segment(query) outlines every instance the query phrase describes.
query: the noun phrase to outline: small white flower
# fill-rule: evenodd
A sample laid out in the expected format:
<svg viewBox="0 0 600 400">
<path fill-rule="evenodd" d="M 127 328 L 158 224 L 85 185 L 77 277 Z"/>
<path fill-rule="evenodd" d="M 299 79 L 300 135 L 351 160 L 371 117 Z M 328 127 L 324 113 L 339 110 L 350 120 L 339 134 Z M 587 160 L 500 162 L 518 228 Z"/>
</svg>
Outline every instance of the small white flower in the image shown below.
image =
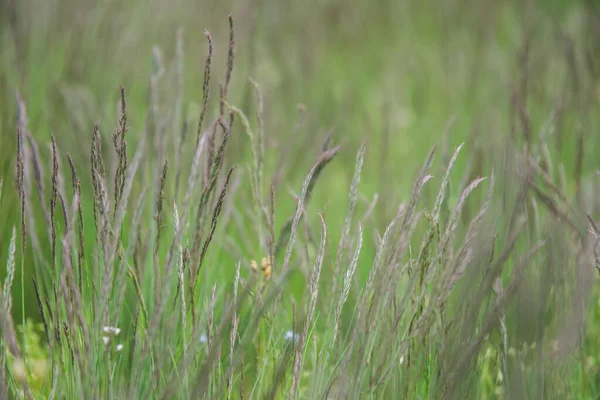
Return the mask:
<svg viewBox="0 0 600 400">
<path fill-rule="evenodd" d="M 104 333 L 111 336 L 115 336 L 119 335 L 120 331 L 121 331 L 120 328 L 116 327 L 106 326 L 103 329 Z"/>
<path fill-rule="evenodd" d="M 104 345 L 108 345 L 110 341 L 110 338 L 106 336 L 103 336 L 103 339 Z"/>
<path fill-rule="evenodd" d="M 402 355 L 399 360 L 399 364 L 402 365 L 404 362 L 404 356 Z"/>
<path fill-rule="evenodd" d="M 208 340 L 207 341 L 207 336 L 204 334 L 202 334 L 199 339 L 200 343 L 206 344 Z"/>
<path fill-rule="evenodd" d="M 123 348 L 124 346 L 122 344 L 118 344 L 116 347 L 116 352 L 120 352 Z"/>
<path fill-rule="evenodd" d="M 290 341 L 298 341 L 299 339 L 299 334 L 295 333 L 292 331 L 287 331 L 285 334 L 284 339 L 289 342 Z"/>
</svg>

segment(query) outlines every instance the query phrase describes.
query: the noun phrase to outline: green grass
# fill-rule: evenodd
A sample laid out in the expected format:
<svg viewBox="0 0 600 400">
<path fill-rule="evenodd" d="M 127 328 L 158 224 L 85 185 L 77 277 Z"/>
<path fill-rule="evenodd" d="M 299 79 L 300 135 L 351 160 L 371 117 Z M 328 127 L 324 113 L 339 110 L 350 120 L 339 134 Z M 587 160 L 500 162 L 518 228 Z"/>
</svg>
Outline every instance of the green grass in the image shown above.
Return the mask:
<svg viewBox="0 0 600 400">
<path fill-rule="evenodd" d="M 597 27 L 592 3 L 463 1 L 349 2 L 331 0 L 315 3 L 188 2 L 137 1 L 65 2 L 30 0 L 0 7 L 0 79 L 1 197 L 0 258 L 8 261 L 2 280 L 0 397 L 47 398 L 598 398 L 600 370 L 597 291 L 594 286 L 600 257 L 598 150 Z M 234 47 L 227 17 L 231 11 L 235 24 Z M 213 53 L 209 56 L 205 28 L 211 33 Z M 103 329 L 118 326 L 118 334 Z"/>
</svg>

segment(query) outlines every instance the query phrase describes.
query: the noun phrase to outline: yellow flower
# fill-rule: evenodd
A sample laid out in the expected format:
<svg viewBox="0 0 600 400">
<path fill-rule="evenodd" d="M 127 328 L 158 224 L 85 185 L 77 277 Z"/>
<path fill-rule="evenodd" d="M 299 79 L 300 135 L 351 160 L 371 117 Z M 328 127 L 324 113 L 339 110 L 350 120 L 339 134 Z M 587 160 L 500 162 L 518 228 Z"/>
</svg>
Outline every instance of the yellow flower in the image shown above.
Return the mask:
<svg viewBox="0 0 600 400">
<path fill-rule="evenodd" d="M 269 279 L 271 277 L 272 273 L 272 266 L 269 258 L 263 257 L 262 259 L 261 268 L 263 275 L 265 279 Z"/>
<path fill-rule="evenodd" d="M 264 257 L 263 257 L 261 261 L 261 269 L 264 279 L 270 279 L 270 278 L 272 274 L 272 265 L 270 261 L 270 258 Z M 251 260 L 250 263 L 251 269 L 254 274 L 258 271 L 258 264 L 255 260 Z"/>
</svg>

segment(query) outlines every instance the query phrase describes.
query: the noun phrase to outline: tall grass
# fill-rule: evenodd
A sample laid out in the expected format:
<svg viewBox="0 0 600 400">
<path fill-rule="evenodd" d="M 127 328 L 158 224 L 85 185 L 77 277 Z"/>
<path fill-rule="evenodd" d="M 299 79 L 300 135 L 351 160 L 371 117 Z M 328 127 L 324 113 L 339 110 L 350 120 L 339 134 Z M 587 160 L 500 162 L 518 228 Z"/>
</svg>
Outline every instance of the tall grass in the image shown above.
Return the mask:
<svg viewBox="0 0 600 400">
<path fill-rule="evenodd" d="M 589 352 L 598 349 L 592 325 L 599 311 L 592 297 L 594 277 L 600 268 L 597 185 L 583 167 L 592 135 L 579 134 L 574 142 L 574 177 L 567 178 L 562 158 L 551 156 L 550 131 L 559 129 L 555 110 L 531 110 L 527 40 L 520 51 L 508 118 L 511 130 L 486 147 L 475 134 L 451 154 L 445 145 L 440 176 L 435 173 L 437 145 L 429 151 L 406 196 L 395 197 L 389 180 L 380 181 L 381 200 L 364 206 L 363 188 L 377 186 L 364 177 L 371 158 L 380 157 L 371 138 L 360 145 L 333 145 L 334 137 L 329 135 L 316 154 L 300 147 L 295 150 L 313 166 L 302 170 L 302 184 L 289 180 L 291 201 L 282 194 L 286 168 L 294 168 L 293 160 L 277 152 L 268 133 L 267 95 L 256 81 L 250 80 L 256 94 L 255 107 L 238 100 L 230 89 L 238 54 L 234 20 L 229 15 L 227 51 L 222 52 L 207 30 L 208 47 L 201 87 L 196 137 L 190 137 L 184 97 L 184 64 L 183 31 L 177 31 L 174 60 L 166 63 L 159 49 L 154 51 L 146 111 L 136 109 L 124 87 L 115 86 L 114 101 L 118 103 L 118 117 L 110 140 L 99 123 L 89 125 L 89 159 L 84 169 L 70 154 L 64 158 L 53 135 L 47 153 L 29 129 L 25 101 L 17 94 L 15 178 L 20 225 L 11 228 L 6 277 L 0 296 L 1 361 L 0 397 L 42 398 L 586 398 L 598 395 L 596 358 Z M 33 282 L 41 327 L 32 329 L 25 320 L 25 290 L 21 292 L 22 321 L 14 321 L 12 290 L 17 269 L 24 290 L 25 260 L 33 260 Z M 343 158 L 353 158 L 354 168 L 348 188 L 326 174 L 344 169 Z M 537 135 L 536 113 L 551 114 L 548 125 Z M 131 133 L 134 116 L 144 116 L 142 132 Z M 387 211 L 383 226 L 372 216 L 373 209 Z M 227 53 L 224 70 L 218 71 L 216 55 Z M 217 102 L 210 83 L 222 78 Z M 315 201 L 318 196 L 332 199 L 329 207 Z M 65 174 L 71 172 L 71 191 L 65 189 Z M 250 159 L 233 150 L 248 147 Z M 50 157 L 51 169 L 47 171 L 41 155 Z M 449 123 L 445 141 L 454 140 Z M 568 117 L 582 117 L 575 109 Z"/>
</svg>

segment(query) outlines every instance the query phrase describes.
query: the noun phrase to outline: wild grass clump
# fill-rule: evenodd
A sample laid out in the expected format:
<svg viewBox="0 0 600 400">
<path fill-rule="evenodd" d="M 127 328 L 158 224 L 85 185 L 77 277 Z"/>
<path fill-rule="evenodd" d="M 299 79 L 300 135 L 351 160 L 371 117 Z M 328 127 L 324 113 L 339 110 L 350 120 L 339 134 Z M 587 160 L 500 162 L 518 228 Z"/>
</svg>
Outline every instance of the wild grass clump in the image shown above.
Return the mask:
<svg viewBox="0 0 600 400">
<path fill-rule="evenodd" d="M 37 142 L 28 130 L 24 101 L 17 95 L 16 185 L 21 224 L 12 228 L 6 278 L 0 296 L 1 357 L 0 398 L 229 398 L 568 398 L 581 393 L 598 393 L 593 377 L 579 383 L 581 357 L 585 354 L 586 313 L 590 309 L 593 278 L 600 267 L 600 231 L 592 211 L 599 200 L 582 201 L 587 182 L 581 164 L 577 164 L 574 197 L 558 176 L 563 169 L 551 160 L 546 136 L 533 135 L 524 92 L 514 94 L 513 111 L 524 136 L 506 135 L 499 148 L 480 153 L 487 163 L 457 179 L 457 161 L 472 149 L 468 141 L 443 157 L 442 176 L 434 173 L 437 146 L 432 148 L 414 179 L 412 190 L 380 227 L 371 214 L 377 203 L 360 207 L 364 160 L 376 156 L 367 140 L 357 149 L 347 202 L 330 206 L 346 208 L 345 219 L 336 222 L 326 209 L 315 212 L 310 203 L 316 193 L 329 193 L 322 179 L 339 154 L 355 151 L 326 139 L 318 155 L 302 154 L 312 162 L 286 216 L 287 199 L 281 197 L 282 165 L 269 149 L 263 94 L 258 83 L 249 79 L 256 92 L 256 123 L 229 97 L 236 52 L 233 19 L 230 15 L 227 61 L 217 103 L 211 100 L 211 82 L 216 79 L 213 38 L 209 32 L 196 137 L 188 137 L 189 120 L 183 102 L 183 31 L 177 31 L 175 61 L 165 68 L 160 51 L 155 50 L 144 132 L 134 134 L 129 125 L 133 114 L 123 85 L 115 95 L 120 108 L 110 147 L 102 124 L 90 126 L 89 164 L 84 168 L 67 155 L 68 169 L 53 135 L 50 148 L 51 172 L 44 169 Z M 11 291 L 18 268 L 23 283 L 26 252 L 33 254 L 35 298 L 41 324 L 37 332 L 23 320 L 15 326 Z M 252 254 L 232 254 L 230 243 L 254 245 Z M 232 153 L 231 142 L 244 143 L 249 155 Z M 161 96 L 166 88 L 176 88 L 173 105 Z M 585 138 L 578 137 L 577 160 L 584 159 Z M 243 224 L 251 225 L 251 238 L 235 232 Z M 71 175 L 71 189 L 66 191 L 64 173 Z M 293 296 L 293 286 L 302 288 L 302 296 Z M 38 197 L 31 196 L 33 178 Z M 49 240 L 49 252 L 39 243 Z"/>
</svg>

